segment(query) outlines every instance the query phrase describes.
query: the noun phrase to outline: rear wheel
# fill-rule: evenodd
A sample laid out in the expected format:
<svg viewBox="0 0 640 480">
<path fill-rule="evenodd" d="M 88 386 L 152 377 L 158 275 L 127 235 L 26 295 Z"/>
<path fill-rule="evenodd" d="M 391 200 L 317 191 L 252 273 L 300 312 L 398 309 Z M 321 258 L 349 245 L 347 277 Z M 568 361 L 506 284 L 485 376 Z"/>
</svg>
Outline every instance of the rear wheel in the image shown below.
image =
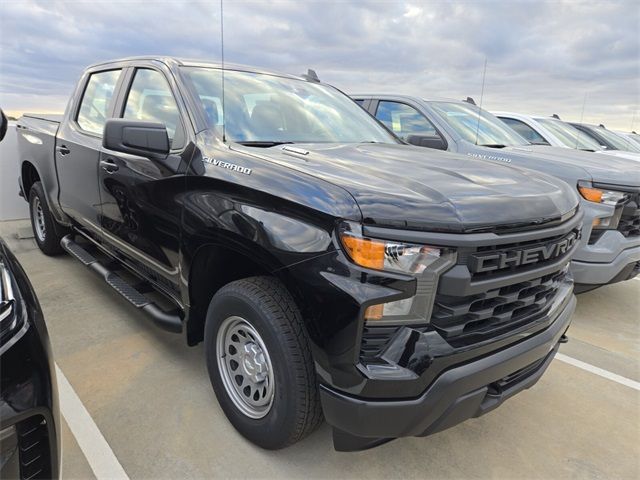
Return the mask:
<svg viewBox="0 0 640 480">
<path fill-rule="evenodd" d="M 205 330 L 207 365 L 211 381 L 218 400 L 228 419 L 241 434 L 257 445 L 269 449 L 279 449 L 299 441 L 321 424 L 322 416 L 313 363 L 300 313 L 288 291 L 277 279 L 269 277 L 253 277 L 229 283 L 215 294 L 209 307 Z"/>
<path fill-rule="evenodd" d="M 33 184 L 29 193 L 30 218 L 35 239 L 41 251 L 47 255 L 56 255 L 63 252 L 60 242 L 62 238 L 67 232 L 65 228 L 57 224 L 50 211 L 47 203 L 43 188 L 42 183 L 38 181 Z"/>
</svg>

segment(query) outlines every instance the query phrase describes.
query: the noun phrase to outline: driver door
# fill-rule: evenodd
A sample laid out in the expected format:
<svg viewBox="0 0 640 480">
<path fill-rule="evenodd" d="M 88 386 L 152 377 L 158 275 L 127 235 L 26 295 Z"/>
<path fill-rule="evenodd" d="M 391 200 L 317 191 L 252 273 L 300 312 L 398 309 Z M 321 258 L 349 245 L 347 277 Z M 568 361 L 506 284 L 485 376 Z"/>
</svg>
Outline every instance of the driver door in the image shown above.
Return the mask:
<svg viewBox="0 0 640 480">
<path fill-rule="evenodd" d="M 184 123 L 173 92 L 163 72 L 153 68 L 135 68 L 127 73 L 125 92 L 114 116 L 128 119 L 162 123 L 166 126 L 171 144 L 171 152 L 165 161 L 154 161 L 145 157 L 101 149 L 98 173 L 101 208 L 100 223 L 107 247 L 114 253 L 172 296 L 179 295 L 179 250 L 181 211 L 179 198 L 183 191 L 185 181 L 180 168 L 186 145 Z"/>
</svg>

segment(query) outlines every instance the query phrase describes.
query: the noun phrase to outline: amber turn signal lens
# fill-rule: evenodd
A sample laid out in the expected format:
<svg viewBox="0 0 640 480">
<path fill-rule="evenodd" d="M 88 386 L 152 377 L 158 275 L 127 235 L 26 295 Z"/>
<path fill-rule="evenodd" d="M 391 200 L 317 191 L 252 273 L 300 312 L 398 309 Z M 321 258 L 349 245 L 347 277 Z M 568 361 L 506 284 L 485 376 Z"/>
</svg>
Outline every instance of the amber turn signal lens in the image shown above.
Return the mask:
<svg viewBox="0 0 640 480">
<path fill-rule="evenodd" d="M 383 317 L 384 305 L 382 304 L 372 305 L 366 308 L 364 316 L 366 320 L 379 320 Z"/>
<path fill-rule="evenodd" d="M 583 186 L 579 186 L 578 188 L 581 194 L 585 199 L 593 202 L 600 203 L 603 195 L 603 191 L 599 189 Z"/>
<path fill-rule="evenodd" d="M 341 239 L 346 250 L 351 259 L 357 264 L 364 267 L 383 270 L 384 264 L 384 254 L 385 244 L 367 239 L 355 237 L 350 235 L 343 235 Z"/>
</svg>

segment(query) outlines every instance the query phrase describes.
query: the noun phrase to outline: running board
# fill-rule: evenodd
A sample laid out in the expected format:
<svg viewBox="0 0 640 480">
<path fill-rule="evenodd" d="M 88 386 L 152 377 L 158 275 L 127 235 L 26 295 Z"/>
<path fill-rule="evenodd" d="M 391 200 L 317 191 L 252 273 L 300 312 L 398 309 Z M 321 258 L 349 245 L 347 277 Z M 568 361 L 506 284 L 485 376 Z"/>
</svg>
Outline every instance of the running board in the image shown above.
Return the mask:
<svg viewBox="0 0 640 480">
<path fill-rule="evenodd" d="M 92 254 L 88 252 L 74 241 L 71 235 L 67 235 L 61 241 L 62 248 L 86 266 L 103 278 L 108 285 L 109 285 L 130 303 L 148 315 L 157 326 L 165 330 L 176 333 L 182 333 L 182 320 L 179 314 L 164 311 L 121 277 L 100 263 Z"/>
</svg>

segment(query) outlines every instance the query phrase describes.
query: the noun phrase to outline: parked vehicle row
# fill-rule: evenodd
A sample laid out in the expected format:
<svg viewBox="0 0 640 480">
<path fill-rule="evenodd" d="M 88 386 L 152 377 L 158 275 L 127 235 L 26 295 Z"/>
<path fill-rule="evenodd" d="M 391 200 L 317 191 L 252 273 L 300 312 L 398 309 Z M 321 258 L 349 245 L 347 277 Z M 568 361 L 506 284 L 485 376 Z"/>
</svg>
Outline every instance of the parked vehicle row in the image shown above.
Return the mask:
<svg viewBox="0 0 640 480">
<path fill-rule="evenodd" d="M 282 448 L 306 437 L 324 418 L 333 428 L 335 449 L 347 451 L 368 448 L 399 437 L 429 435 L 494 409 L 505 400 L 536 383 L 564 340 L 575 307 L 574 276 L 583 290 L 632 277 L 640 268 L 640 177 L 626 160 L 606 156 L 607 166 L 591 153 L 531 145 L 504 123 L 469 103 L 374 95 L 354 96 L 366 112 L 340 91 L 310 75 L 299 77 L 250 68 L 154 57 L 138 57 L 93 65 L 82 74 L 63 116 L 25 115 L 18 122 L 21 171 L 20 192 L 29 203 L 35 240 L 45 255 L 69 252 L 160 327 L 183 335 L 188 346 L 204 342 L 208 370 L 215 394 L 228 419 L 242 435 L 263 448 Z"/>
<path fill-rule="evenodd" d="M 501 113 L 504 122 L 470 102 L 442 99 L 428 99 L 399 95 L 382 95 L 360 94 L 352 97 L 396 134 L 411 144 L 461 153 L 478 158 L 535 170 L 560 178 L 580 193 L 581 207 L 585 217 L 579 246 L 571 265 L 577 292 L 583 292 L 602 285 L 630 279 L 640 272 L 640 170 L 636 163 L 627 159 L 601 155 L 578 150 L 555 147 L 521 128 L 516 131 L 514 122 L 523 119 Z M 555 127 L 537 120 L 551 130 Z M 589 138 L 580 138 L 585 146 Z"/>
<path fill-rule="evenodd" d="M 631 134 L 629 139 L 616 132 L 607 131 L 606 136 L 614 138 L 617 145 L 626 149 L 620 149 L 610 148 L 614 144 L 609 143 L 609 147 L 602 145 L 596 134 L 589 134 L 593 130 L 584 124 L 581 129 L 571 124 L 563 121 L 556 115 L 548 117 L 533 116 L 509 112 L 495 112 L 494 114 L 532 144 L 544 145 L 581 150 L 617 156 L 640 161 L 640 144 L 636 145 Z M 593 127 L 603 131 L 604 127 Z"/>
</svg>

